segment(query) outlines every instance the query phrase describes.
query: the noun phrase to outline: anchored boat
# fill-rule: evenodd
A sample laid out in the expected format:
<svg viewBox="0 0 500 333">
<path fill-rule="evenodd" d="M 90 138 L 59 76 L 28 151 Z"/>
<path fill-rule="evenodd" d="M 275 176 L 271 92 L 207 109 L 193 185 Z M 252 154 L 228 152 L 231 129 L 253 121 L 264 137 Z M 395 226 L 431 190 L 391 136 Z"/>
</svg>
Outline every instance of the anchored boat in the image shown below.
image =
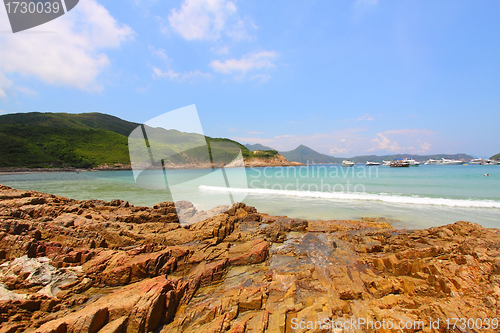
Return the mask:
<svg viewBox="0 0 500 333">
<path fill-rule="evenodd" d="M 393 161 L 390 163 L 390 167 L 409 167 L 410 165 L 409 163 L 402 160 L 396 160 L 398 161 Z"/>
<path fill-rule="evenodd" d="M 412 158 L 407 158 L 403 159 L 403 162 L 405 162 L 409 163 L 409 166 L 416 167 L 417 167 L 421 164 L 420 163 L 416 161 Z"/>
<path fill-rule="evenodd" d="M 343 160 L 342 165 L 341 163 L 342 167 L 350 167 L 354 166 L 355 163 L 349 160 Z"/>
</svg>

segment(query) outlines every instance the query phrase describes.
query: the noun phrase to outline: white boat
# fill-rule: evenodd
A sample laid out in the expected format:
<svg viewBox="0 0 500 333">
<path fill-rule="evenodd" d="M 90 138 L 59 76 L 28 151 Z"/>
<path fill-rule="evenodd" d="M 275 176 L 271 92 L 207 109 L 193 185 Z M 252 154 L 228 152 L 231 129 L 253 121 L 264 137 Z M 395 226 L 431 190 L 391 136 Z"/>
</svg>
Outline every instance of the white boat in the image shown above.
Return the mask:
<svg viewBox="0 0 500 333">
<path fill-rule="evenodd" d="M 383 160 L 382 166 L 390 166 L 391 162 L 392 161 L 387 161 Z"/>
<path fill-rule="evenodd" d="M 479 158 L 474 158 L 476 159 L 472 159 L 469 163 L 470 164 L 483 164 L 483 159 Z"/>
<path fill-rule="evenodd" d="M 398 160 L 396 161 L 392 161 L 390 165 L 390 167 L 409 167 L 410 165 L 409 163 L 402 160 Z"/>
<path fill-rule="evenodd" d="M 381 164 L 378 162 L 367 161 L 366 164 L 366 166 L 378 166 Z"/>
<path fill-rule="evenodd" d="M 429 159 L 426 163 L 425 161 L 425 165 L 435 165 L 440 164 L 443 162 L 439 160 Z"/>
<path fill-rule="evenodd" d="M 341 165 L 343 167 L 350 167 L 354 166 L 355 163 L 349 160 L 343 160 L 343 161 Z"/>
<path fill-rule="evenodd" d="M 442 158 L 442 160 L 441 164 L 444 165 L 460 165 L 464 164 L 464 162 L 459 160 L 448 159 Z"/>
<path fill-rule="evenodd" d="M 480 165 L 495 165 L 499 164 L 499 161 L 492 160 L 488 159 L 477 158 L 470 160 L 469 164 Z"/>
<path fill-rule="evenodd" d="M 408 163 L 409 163 L 410 168 L 411 167 L 417 167 L 421 164 L 420 163 L 416 161 L 412 158 L 407 158 L 403 159 L 403 162 Z"/>
</svg>

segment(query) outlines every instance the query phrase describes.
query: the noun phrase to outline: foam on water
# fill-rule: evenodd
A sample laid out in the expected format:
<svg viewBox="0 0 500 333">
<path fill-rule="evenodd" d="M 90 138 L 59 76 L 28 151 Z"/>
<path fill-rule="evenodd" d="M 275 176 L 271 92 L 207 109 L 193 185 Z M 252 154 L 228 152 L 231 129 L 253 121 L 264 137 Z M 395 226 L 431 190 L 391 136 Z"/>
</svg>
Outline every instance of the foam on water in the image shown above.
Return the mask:
<svg viewBox="0 0 500 333">
<path fill-rule="evenodd" d="M 500 202 L 492 200 L 470 200 L 458 199 L 438 198 L 411 196 L 392 195 L 383 193 L 378 194 L 360 193 L 331 192 L 309 191 L 287 190 L 281 190 L 254 188 L 233 188 L 210 186 L 202 185 L 198 188 L 203 191 L 212 191 L 238 193 L 258 194 L 269 195 L 277 195 L 303 197 L 342 200 L 353 200 L 380 201 L 390 203 L 406 204 L 429 205 L 433 205 L 453 207 L 484 208 L 500 208 Z"/>
<path fill-rule="evenodd" d="M 380 168 L 372 170 L 372 176 L 365 177 L 362 172 L 365 168 L 356 166 L 349 169 L 349 174 L 338 166 L 326 166 L 259 168 L 247 168 L 249 190 L 237 183 L 229 183 L 232 189 L 212 187 L 221 185 L 214 183 L 206 183 L 199 189 L 199 184 L 186 186 L 183 190 L 187 196 L 200 195 L 206 204 L 199 209 L 209 209 L 220 204 L 217 199 L 225 191 L 240 191 L 249 195 L 242 201 L 267 214 L 317 220 L 374 218 L 385 217 L 395 221 L 393 225 L 398 228 L 424 228 L 452 223 L 460 220 L 473 222 L 489 227 L 500 228 L 500 166 L 423 166 L 416 168 Z M 136 186 L 132 171 L 99 171 L 95 172 L 32 173 L 28 174 L 0 174 L 0 184 L 6 185 L 25 190 L 32 190 L 55 194 L 80 200 L 97 199 L 109 201 L 115 199 L 127 200 L 133 205 L 150 206 L 160 202 L 173 200 L 168 190 L 149 190 Z M 178 181 L 195 178 L 203 175 L 203 170 L 178 170 Z M 232 170 L 228 169 L 227 174 L 232 177 Z M 325 169 L 329 172 L 319 172 Z"/>
</svg>

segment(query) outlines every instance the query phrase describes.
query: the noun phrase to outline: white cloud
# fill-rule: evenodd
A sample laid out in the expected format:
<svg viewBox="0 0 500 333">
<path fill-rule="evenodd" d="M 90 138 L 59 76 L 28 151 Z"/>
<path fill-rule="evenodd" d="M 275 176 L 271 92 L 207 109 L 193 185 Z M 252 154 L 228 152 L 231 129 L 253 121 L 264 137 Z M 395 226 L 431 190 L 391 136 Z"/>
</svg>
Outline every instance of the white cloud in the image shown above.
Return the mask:
<svg viewBox="0 0 500 333">
<path fill-rule="evenodd" d="M 30 96 L 34 96 L 38 95 L 38 92 L 36 90 L 26 87 L 18 85 L 16 85 L 12 90 L 16 92 L 22 93 L 22 94 Z"/>
<path fill-rule="evenodd" d="M 292 138 L 296 136 L 292 135 L 284 134 L 286 135 L 274 136 L 275 139 L 286 138 Z"/>
<path fill-rule="evenodd" d="M 438 133 L 427 129 L 397 129 L 395 130 L 388 130 L 377 134 L 376 137 L 370 140 L 371 146 L 367 151 L 373 152 L 374 151 L 384 151 L 396 153 L 400 153 L 404 152 L 414 154 L 420 154 L 429 152 L 432 146 L 432 144 L 428 142 L 422 142 L 416 139 L 426 136 L 431 136 Z"/>
<path fill-rule="evenodd" d="M 430 143 L 426 142 L 422 143 L 421 142 L 420 147 L 423 152 L 425 152 L 429 151 L 432 145 Z"/>
<path fill-rule="evenodd" d="M 265 144 L 281 151 L 287 151 L 293 149 L 302 144 L 322 153 L 329 154 L 336 156 L 353 156 L 366 154 L 367 152 L 379 154 L 397 153 L 418 154 L 429 153 L 432 147 L 431 140 L 420 141 L 423 135 L 413 136 L 408 136 L 406 130 L 393 130 L 377 133 L 374 137 L 365 133 L 366 129 L 360 128 L 350 128 L 328 133 L 320 133 L 308 135 L 287 135 L 289 134 L 263 138 L 255 137 L 233 138 L 233 139 L 245 142 Z M 409 131 L 409 133 L 427 133 L 430 135 L 436 133 L 423 129 Z"/>
<path fill-rule="evenodd" d="M 5 76 L 0 70 L 0 98 L 4 98 L 7 96 L 6 89 L 10 88 L 12 85 L 12 81 L 11 81 L 5 77 Z"/>
<path fill-rule="evenodd" d="M 354 151 L 350 147 L 350 143 L 358 144 L 357 140 L 359 137 L 359 133 L 362 129 L 347 129 L 336 132 L 330 133 L 323 133 L 308 135 L 288 135 L 290 134 L 281 135 L 269 138 L 247 137 L 240 137 L 242 138 L 233 137 L 235 140 L 244 142 L 265 144 L 281 151 L 285 151 L 293 149 L 302 144 L 312 148 L 322 153 L 328 153 L 332 148 L 336 148 L 330 143 L 335 142 L 339 142 L 342 138 L 346 138 L 349 142 L 342 147 L 351 151 Z"/>
<path fill-rule="evenodd" d="M 259 28 L 253 23 L 253 21 L 248 18 L 243 18 L 245 19 L 237 19 L 237 21 L 232 25 L 230 29 L 227 29 L 226 34 L 226 35 L 234 40 L 240 41 L 243 40 L 249 40 L 253 39 L 253 35 L 252 37 L 247 31 L 247 27 L 251 27 L 251 28 L 255 29 Z"/>
<path fill-rule="evenodd" d="M 263 134 L 263 132 L 257 131 L 249 131 L 246 133 L 253 135 Z"/>
<path fill-rule="evenodd" d="M 208 73 L 204 73 L 198 70 L 195 70 L 187 72 L 177 72 L 171 69 L 171 59 L 162 48 L 157 49 L 150 45 L 149 47 L 150 52 L 164 62 L 167 69 L 165 70 L 160 69 L 159 67 L 153 66 L 153 78 L 166 78 L 175 81 L 184 81 L 196 78 L 209 78 L 211 75 Z"/>
<path fill-rule="evenodd" d="M 210 50 L 215 53 L 220 55 L 224 55 L 229 53 L 229 47 L 227 46 L 215 46 L 217 47 L 212 47 Z"/>
<path fill-rule="evenodd" d="M 170 59 L 166 53 L 164 49 L 159 48 L 159 49 L 154 48 L 153 46 L 149 45 L 148 47 L 152 55 L 154 55 L 164 61 L 168 63 L 170 62 Z"/>
<path fill-rule="evenodd" d="M 0 115 L 7 113 L 4 111 L 4 110 L 0 110 Z"/>
<path fill-rule="evenodd" d="M 381 133 L 377 133 L 376 138 L 374 138 L 370 141 L 375 145 L 367 151 L 384 150 L 391 152 L 398 153 L 399 153 L 405 150 L 404 148 L 400 147 L 398 143 L 390 140 L 385 136 Z"/>
<path fill-rule="evenodd" d="M 329 152 L 331 155 L 335 155 L 344 154 L 344 155 L 349 153 L 349 150 L 346 148 L 339 148 L 333 147 L 335 148 L 331 148 Z"/>
<path fill-rule="evenodd" d="M 214 60 L 210 62 L 210 66 L 216 71 L 221 73 L 228 74 L 235 72 L 239 72 L 243 75 L 248 71 L 265 68 L 271 68 L 275 67 L 273 60 L 277 57 L 277 53 L 273 51 L 262 51 L 256 53 L 248 54 L 244 56 L 240 59 L 229 59 L 224 61 Z"/>
<path fill-rule="evenodd" d="M 246 31 L 247 26 L 255 27 L 249 19 L 242 19 L 238 17 L 235 2 L 228 0 L 184 0 L 179 9 L 172 9 L 168 18 L 170 26 L 174 31 L 187 40 L 218 40 L 223 33 L 232 39 L 239 40 L 250 37 Z"/>
<path fill-rule="evenodd" d="M 31 30 L 26 33 L 4 34 L 0 36 L 0 70 L 4 73 L 18 73 L 24 76 L 32 76 L 46 83 L 64 85 L 86 90 L 101 90 L 102 87 L 96 80 L 101 71 L 110 64 L 109 58 L 102 50 L 108 48 L 117 48 L 125 41 L 131 39 L 134 35 L 133 30 L 128 26 L 118 23 L 105 8 L 94 0 L 86 0 L 81 2 L 69 13 L 45 24 L 39 28 L 45 31 L 50 31 L 55 33 L 42 33 L 34 34 Z M 10 30 L 5 10 L 0 12 L 0 30 Z"/>
<path fill-rule="evenodd" d="M 171 80 L 178 81 L 184 81 L 196 78 L 210 78 L 210 74 L 208 73 L 204 73 L 198 70 L 186 72 L 176 72 L 171 69 L 164 71 L 156 67 L 153 67 L 153 77 L 158 78 L 167 78 Z"/>
<path fill-rule="evenodd" d="M 365 114 L 361 116 L 357 118 L 356 117 L 356 121 L 373 121 L 374 119 L 374 117 L 368 114 Z"/>
<path fill-rule="evenodd" d="M 344 119 L 344 121 L 357 121 L 355 122 L 364 121 L 371 121 L 375 120 L 375 117 L 367 113 L 364 113 L 366 114 L 360 116 L 356 118 L 352 118 Z"/>
</svg>

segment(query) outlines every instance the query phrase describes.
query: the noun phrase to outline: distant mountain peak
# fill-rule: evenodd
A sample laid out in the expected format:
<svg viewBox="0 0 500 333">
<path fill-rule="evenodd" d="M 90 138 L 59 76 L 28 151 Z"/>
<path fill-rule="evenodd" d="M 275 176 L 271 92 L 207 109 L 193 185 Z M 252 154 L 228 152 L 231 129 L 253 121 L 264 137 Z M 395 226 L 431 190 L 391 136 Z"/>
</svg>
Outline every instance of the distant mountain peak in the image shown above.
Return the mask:
<svg viewBox="0 0 500 333">
<path fill-rule="evenodd" d="M 302 144 L 298 146 L 298 147 L 291 151 L 285 152 L 280 152 L 284 157 L 290 161 L 299 162 L 305 164 L 310 164 L 335 163 L 339 163 L 343 160 L 341 158 L 337 158 L 332 156 L 320 153 L 316 151 L 311 148 Z"/>
</svg>

